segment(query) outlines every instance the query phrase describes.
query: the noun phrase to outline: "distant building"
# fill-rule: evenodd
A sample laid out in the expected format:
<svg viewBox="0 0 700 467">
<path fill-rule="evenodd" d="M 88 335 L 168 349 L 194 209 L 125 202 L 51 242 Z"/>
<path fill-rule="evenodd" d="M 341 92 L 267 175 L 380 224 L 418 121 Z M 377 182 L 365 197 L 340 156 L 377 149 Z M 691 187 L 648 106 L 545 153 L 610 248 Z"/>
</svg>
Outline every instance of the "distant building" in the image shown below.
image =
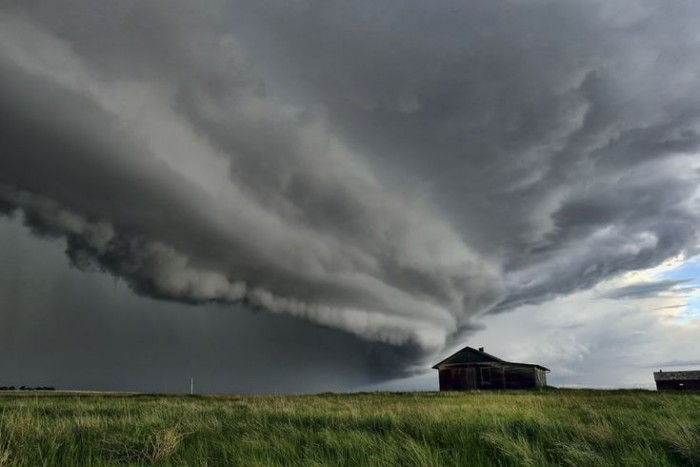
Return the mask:
<svg viewBox="0 0 700 467">
<path fill-rule="evenodd" d="M 546 375 L 550 370 L 542 366 L 535 364 L 509 362 L 484 352 L 483 346 L 477 350 L 467 346 L 434 366 L 439 372 L 439 379 L 440 391 L 494 390 L 540 388 L 546 387 Z"/>
<path fill-rule="evenodd" d="M 677 371 L 665 372 L 661 370 L 658 372 L 654 372 L 654 377 L 656 384 L 657 390 L 700 390 L 700 371 Z"/>
</svg>

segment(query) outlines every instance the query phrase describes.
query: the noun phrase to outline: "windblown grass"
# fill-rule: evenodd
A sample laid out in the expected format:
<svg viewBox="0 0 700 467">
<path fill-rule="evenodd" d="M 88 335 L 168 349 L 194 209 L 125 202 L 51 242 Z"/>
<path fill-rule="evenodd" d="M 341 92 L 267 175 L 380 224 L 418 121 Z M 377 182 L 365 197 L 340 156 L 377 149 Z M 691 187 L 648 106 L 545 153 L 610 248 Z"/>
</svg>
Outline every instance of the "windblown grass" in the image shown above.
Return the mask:
<svg viewBox="0 0 700 467">
<path fill-rule="evenodd" d="M 0 395 L 0 466 L 109 465 L 193 465 L 252 466 L 284 465 L 307 466 L 569 465 L 574 466 L 603 465 L 700 465 L 700 394 L 635 391 L 598 391 L 558 390 L 541 392 L 495 393 L 391 393 L 299 396 L 236 396 L 226 397 L 137 395 L 125 396 L 62 394 L 32 395 Z"/>
</svg>

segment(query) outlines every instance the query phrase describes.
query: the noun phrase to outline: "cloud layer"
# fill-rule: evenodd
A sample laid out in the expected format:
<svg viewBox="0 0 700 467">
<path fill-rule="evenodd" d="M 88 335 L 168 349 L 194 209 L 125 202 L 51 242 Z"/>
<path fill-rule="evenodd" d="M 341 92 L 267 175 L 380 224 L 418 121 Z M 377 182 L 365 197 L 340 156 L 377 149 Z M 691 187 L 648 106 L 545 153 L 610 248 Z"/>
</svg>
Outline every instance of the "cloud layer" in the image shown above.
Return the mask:
<svg viewBox="0 0 700 467">
<path fill-rule="evenodd" d="M 374 341 L 433 353 L 473 326 L 478 317 L 584 290 L 624 272 L 651 267 L 673 256 L 697 254 L 700 207 L 698 200 L 700 124 L 697 66 L 700 62 L 699 5 L 681 0 L 669 7 L 658 1 L 425 2 L 414 0 L 381 2 L 278 1 L 218 2 L 122 2 L 97 6 L 83 1 L 9 2 L 0 15 L 0 211 L 20 210 L 35 233 L 67 238 L 67 253 L 76 266 L 105 271 L 123 279 L 139 294 L 176 301 L 237 303 L 300 318 Z"/>
</svg>

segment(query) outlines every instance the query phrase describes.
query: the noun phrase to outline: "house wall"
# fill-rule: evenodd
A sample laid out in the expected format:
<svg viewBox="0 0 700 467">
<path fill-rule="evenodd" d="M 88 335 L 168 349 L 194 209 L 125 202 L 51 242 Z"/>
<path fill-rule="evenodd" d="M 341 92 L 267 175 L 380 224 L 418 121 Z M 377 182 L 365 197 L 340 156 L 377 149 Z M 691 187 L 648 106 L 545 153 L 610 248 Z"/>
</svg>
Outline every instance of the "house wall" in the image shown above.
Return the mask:
<svg viewBox="0 0 700 467">
<path fill-rule="evenodd" d="M 455 391 L 472 390 L 477 389 L 476 370 L 474 367 L 453 367 L 439 370 L 439 375 L 440 391 Z"/>
<path fill-rule="evenodd" d="M 700 390 L 700 380 L 679 380 L 672 380 L 656 381 L 657 390 Z"/>
<path fill-rule="evenodd" d="M 536 387 L 541 388 L 547 387 L 546 373 L 548 373 L 544 370 L 540 368 L 535 368 L 536 383 Z"/>
<path fill-rule="evenodd" d="M 674 371 L 666 372 L 661 371 L 657 372 L 654 372 L 654 378 L 656 382 L 657 389 L 662 390 L 700 390 L 700 371 Z"/>
<path fill-rule="evenodd" d="M 477 388 L 483 390 L 493 390 L 504 389 L 504 377 L 505 375 L 503 367 L 499 365 L 484 365 L 476 370 L 477 374 Z"/>
<path fill-rule="evenodd" d="M 545 371 L 534 367 L 506 366 L 496 364 L 492 365 L 467 365 L 444 368 L 439 370 L 440 391 L 483 390 L 524 389 L 546 386 L 546 376 Z"/>
<path fill-rule="evenodd" d="M 506 369 L 506 376 L 505 389 L 528 389 L 537 387 L 536 368 L 530 367 L 511 367 Z"/>
</svg>

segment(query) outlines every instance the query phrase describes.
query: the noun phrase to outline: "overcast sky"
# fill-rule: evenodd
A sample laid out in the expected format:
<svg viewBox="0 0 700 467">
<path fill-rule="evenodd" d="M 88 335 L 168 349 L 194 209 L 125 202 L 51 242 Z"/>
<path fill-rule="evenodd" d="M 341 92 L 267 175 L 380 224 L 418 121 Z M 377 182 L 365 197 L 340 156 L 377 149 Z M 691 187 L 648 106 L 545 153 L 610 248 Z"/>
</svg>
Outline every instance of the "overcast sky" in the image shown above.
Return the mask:
<svg viewBox="0 0 700 467">
<path fill-rule="evenodd" d="M 0 384 L 53 385 L 66 388 L 186 391 L 193 374 L 201 391 L 289 392 L 372 389 L 436 389 L 438 379 L 429 366 L 463 345 L 480 346 L 503 358 L 551 367 L 551 385 L 653 387 L 652 370 L 700 367 L 700 181 L 699 4 L 693 0 L 464 0 L 126 1 L 114 2 L 9 0 L 0 9 Z"/>
</svg>

